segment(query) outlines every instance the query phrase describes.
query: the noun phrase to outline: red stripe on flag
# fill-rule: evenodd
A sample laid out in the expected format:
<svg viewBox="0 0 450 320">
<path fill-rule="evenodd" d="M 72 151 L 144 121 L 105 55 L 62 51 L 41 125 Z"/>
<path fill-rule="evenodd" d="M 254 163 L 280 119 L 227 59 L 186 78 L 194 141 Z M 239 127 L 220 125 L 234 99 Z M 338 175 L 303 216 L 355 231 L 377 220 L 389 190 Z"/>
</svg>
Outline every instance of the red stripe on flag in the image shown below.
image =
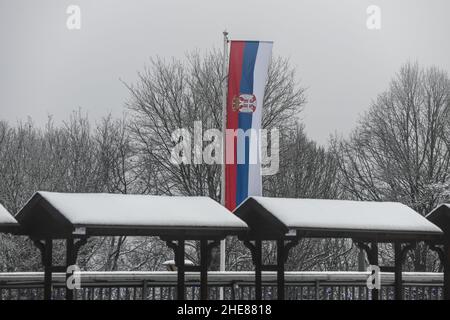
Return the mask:
<svg viewBox="0 0 450 320">
<path fill-rule="evenodd" d="M 242 73 L 243 54 L 244 50 L 245 42 L 237 41 L 239 42 L 232 41 L 231 44 L 229 64 L 228 84 L 227 107 L 227 111 L 226 128 L 235 130 L 238 129 L 238 112 L 233 111 L 233 98 L 240 95 L 240 85 Z M 237 168 L 236 150 L 237 148 L 237 139 L 234 138 L 233 146 L 226 144 L 225 153 L 225 159 L 227 159 L 227 155 L 231 152 L 233 152 L 234 160 L 232 164 L 225 164 L 225 206 L 230 210 L 234 210 L 236 206 Z"/>
</svg>

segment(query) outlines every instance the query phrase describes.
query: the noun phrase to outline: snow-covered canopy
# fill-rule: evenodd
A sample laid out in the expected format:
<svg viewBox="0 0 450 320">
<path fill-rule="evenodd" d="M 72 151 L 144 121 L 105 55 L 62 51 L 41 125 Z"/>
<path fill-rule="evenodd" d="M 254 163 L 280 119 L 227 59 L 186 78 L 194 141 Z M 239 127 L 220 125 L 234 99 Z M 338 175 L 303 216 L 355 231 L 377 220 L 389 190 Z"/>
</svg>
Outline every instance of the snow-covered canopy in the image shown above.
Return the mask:
<svg viewBox="0 0 450 320">
<path fill-rule="evenodd" d="M 251 229 L 261 223 L 260 219 L 272 220 L 289 230 L 311 231 L 331 232 L 341 232 L 344 237 L 346 233 L 350 238 L 353 233 L 378 233 L 383 236 L 404 234 L 427 235 L 439 235 L 443 232 L 435 225 L 407 206 L 400 203 L 390 202 L 375 202 L 336 200 L 313 199 L 291 199 L 285 198 L 251 197 L 235 210 L 235 214 L 247 222 Z"/>
<path fill-rule="evenodd" d="M 19 226 L 17 222 L 11 214 L 0 204 L 0 230 L 5 230 Z"/>
<path fill-rule="evenodd" d="M 445 203 L 440 205 L 431 211 L 426 217 L 428 218 L 434 215 L 435 215 L 441 210 L 450 212 L 450 203 Z"/>
<path fill-rule="evenodd" d="M 438 226 L 445 232 L 447 237 L 450 237 L 450 203 L 446 203 L 439 206 L 430 212 L 426 217 L 429 220 Z"/>
<path fill-rule="evenodd" d="M 125 234 L 151 234 L 152 230 L 164 230 L 168 232 L 177 230 L 180 234 L 192 232 L 198 232 L 207 230 L 240 231 L 248 229 L 246 223 L 241 220 L 215 201 L 207 197 L 170 197 L 164 196 L 82 193 L 69 193 L 37 192 L 17 215 L 17 220 L 25 227 L 32 232 L 57 233 L 58 227 L 66 227 L 72 231 L 83 233 L 85 227 L 87 234 L 99 234 L 108 233 L 120 235 L 122 231 L 126 230 Z"/>
</svg>

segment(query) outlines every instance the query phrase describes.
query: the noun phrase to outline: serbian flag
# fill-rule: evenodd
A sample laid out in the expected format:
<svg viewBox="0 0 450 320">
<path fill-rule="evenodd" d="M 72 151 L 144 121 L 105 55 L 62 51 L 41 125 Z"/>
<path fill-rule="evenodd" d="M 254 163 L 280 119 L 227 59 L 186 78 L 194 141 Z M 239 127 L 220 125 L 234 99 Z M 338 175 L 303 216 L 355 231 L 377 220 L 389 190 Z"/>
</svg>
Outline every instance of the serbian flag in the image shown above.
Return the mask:
<svg viewBox="0 0 450 320">
<path fill-rule="evenodd" d="M 262 183 L 260 155 L 260 134 L 265 84 L 268 76 L 268 69 L 271 58 L 273 43 L 260 41 L 231 41 L 228 77 L 228 88 L 226 112 L 225 164 L 225 205 L 229 210 L 233 210 L 249 196 L 262 196 Z"/>
</svg>

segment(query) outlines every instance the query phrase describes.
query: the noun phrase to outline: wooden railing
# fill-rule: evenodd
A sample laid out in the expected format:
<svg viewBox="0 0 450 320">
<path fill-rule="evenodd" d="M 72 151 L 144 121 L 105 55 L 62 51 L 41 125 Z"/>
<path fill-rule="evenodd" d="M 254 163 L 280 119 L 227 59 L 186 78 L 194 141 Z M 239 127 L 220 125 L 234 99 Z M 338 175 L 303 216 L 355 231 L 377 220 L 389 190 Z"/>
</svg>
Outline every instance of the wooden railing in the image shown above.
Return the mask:
<svg viewBox="0 0 450 320">
<path fill-rule="evenodd" d="M 81 288 L 76 291 L 76 298 L 82 300 L 169 300 L 175 298 L 177 276 L 176 272 L 80 272 Z M 285 276 L 286 286 L 286 299 L 305 300 L 317 299 L 330 300 L 365 300 L 371 298 L 371 290 L 367 289 L 366 284 L 368 273 L 364 272 L 286 272 Z M 209 299 L 219 299 L 219 289 L 223 287 L 225 300 L 236 299 L 248 300 L 254 298 L 254 272 L 209 272 L 208 278 L 209 292 Z M 0 300 L 35 299 L 43 299 L 43 272 L 26 272 L 24 273 L 0 273 Z M 404 272 L 403 277 L 404 286 L 403 295 L 405 300 L 442 300 L 443 292 L 442 288 L 443 280 L 443 273 L 414 273 Z M 263 297 L 268 300 L 276 299 L 276 272 L 263 272 Z M 186 272 L 186 291 L 187 299 L 199 299 L 199 273 Z M 381 273 L 382 286 L 380 292 L 380 298 L 385 300 L 394 298 L 394 273 Z M 65 274 L 56 272 L 53 276 L 53 299 L 64 299 L 65 291 Z"/>
</svg>

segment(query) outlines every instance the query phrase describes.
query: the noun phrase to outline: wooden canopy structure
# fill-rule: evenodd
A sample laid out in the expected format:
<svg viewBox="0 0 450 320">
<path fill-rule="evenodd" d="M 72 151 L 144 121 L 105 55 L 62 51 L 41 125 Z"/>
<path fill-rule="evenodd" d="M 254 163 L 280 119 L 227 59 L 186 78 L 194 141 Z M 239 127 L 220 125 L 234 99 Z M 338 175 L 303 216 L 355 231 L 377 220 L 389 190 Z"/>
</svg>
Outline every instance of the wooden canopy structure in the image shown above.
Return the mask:
<svg viewBox="0 0 450 320">
<path fill-rule="evenodd" d="M 52 272 L 65 272 L 67 267 L 76 263 L 77 253 L 88 237 L 101 236 L 159 236 L 174 252 L 178 275 L 177 298 L 185 299 L 185 271 L 201 271 L 201 299 L 207 299 L 207 272 L 212 248 L 218 245 L 220 240 L 229 235 L 240 235 L 248 230 L 246 223 L 239 219 L 218 203 L 208 197 L 174 197 L 139 195 L 105 194 L 86 194 L 37 192 L 19 212 L 15 217 L 26 233 L 31 237 L 42 253 L 45 272 L 45 299 L 51 299 L 51 280 Z M 200 266 L 185 266 L 185 240 L 200 240 L 201 254 Z M 66 265 L 58 267 L 52 266 L 52 243 L 54 239 L 67 239 Z M 67 289 L 67 299 L 73 299 L 73 291 Z"/>
<path fill-rule="evenodd" d="M 361 248 L 365 250 L 371 265 L 378 265 L 378 243 L 393 243 L 395 251 L 395 265 L 391 267 L 381 267 L 381 271 L 393 271 L 395 275 L 395 293 L 396 299 L 402 299 L 402 263 L 407 252 L 419 241 L 441 241 L 443 234 L 441 229 L 410 208 L 400 203 L 386 202 L 372 202 L 337 200 L 272 198 L 262 197 L 250 197 L 235 209 L 234 213 L 248 224 L 250 229 L 248 233 L 240 237 L 251 251 L 255 268 L 255 278 L 256 298 L 261 299 L 261 271 L 277 271 L 278 277 L 278 299 L 284 299 L 284 265 L 287 259 L 289 250 L 295 246 L 301 238 L 351 238 Z M 262 240 L 277 240 L 277 264 L 269 266 L 262 265 Z M 373 295 L 374 300 L 378 298 L 378 293 L 375 289 Z"/>
<path fill-rule="evenodd" d="M 16 233 L 18 232 L 20 228 L 18 223 L 14 217 L 0 204 L 0 232 L 5 233 Z"/>
<path fill-rule="evenodd" d="M 425 217 L 438 226 L 443 230 L 444 234 L 441 242 L 431 242 L 432 249 L 437 252 L 440 258 L 442 264 L 444 268 L 444 298 L 450 301 L 450 203 L 440 205 L 436 208 Z"/>
</svg>

